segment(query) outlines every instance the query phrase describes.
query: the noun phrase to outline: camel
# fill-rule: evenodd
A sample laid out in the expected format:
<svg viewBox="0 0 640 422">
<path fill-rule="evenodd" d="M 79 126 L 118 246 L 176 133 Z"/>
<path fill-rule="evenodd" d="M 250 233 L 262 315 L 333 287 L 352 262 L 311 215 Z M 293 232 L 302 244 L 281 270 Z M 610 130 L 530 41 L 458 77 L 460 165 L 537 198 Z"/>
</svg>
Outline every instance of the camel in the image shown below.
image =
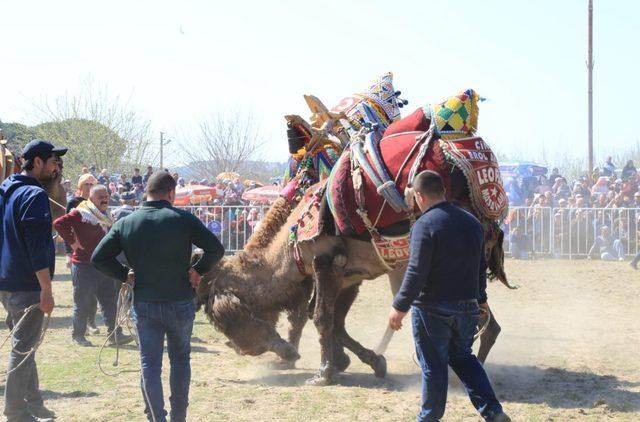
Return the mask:
<svg viewBox="0 0 640 422">
<path fill-rule="evenodd" d="M 393 123 L 385 130 L 383 139 L 375 141 L 378 129 L 375 124 L 366 125 L 350 138 L 349 148 L 338 160 L 324 185 L 308 189 L 322 201 L 302 200 L 295 206 L 283 199 L 275 203 L 243 251 L 232 257 L 226 257 L 206 275 L 197 292 L 198 299 L 215 327 L 229 338 L 229 343 L 239 354 L 258 355 L 270 350 L 290 364 L 299 358 L 298 347 L 301 333 L 309 310 L 319 334 L 321 349 L 321 366 L 309 383 L 319 385 L 331 384 L 335 373 L 346 370 L 350 363 L 345 347 L 372 368 L 376 376 L 386 376 L 386 361 L 383 355 L 367 349 L 349 335 L 345 326 L 345 318 L 357 295 L 362 282 L 387 274 L 393 295 L 399 290 L 406 265 L 399 258 L 391 265 L 382 259 L 371 239 L 386 241 L 382 236 L 406 235 L 416 212 L 414 207 L 397 199 L 407 188 L 416 172 L 428 168 L 440 172 L 448 181 L 447 199 L 457 203 L 476 215 L 485 226 L 485 248 L 490 277 L 498 279 L 511 288 L 504 272 L 503 234 L 497 223 L 506 213 L 506 199 L 494 155 L 483 140 L 474 136 L 477 125 L 477 103 L 481 98 L 472 90 L 466 90 L 429 109 L 420 108 L 405 118 Z M 487 322 L 480 336 L 479 359 L 484 362 L 500 331 L 496 318 L 487 316 Z M 300 242 L 298 235 L 306 215 L 313 214 L 316 205 L 319 210 L 313 222 L 324 227 Z M 281 311 L 287 311 L 290 326 L 287 342 L 274 329 Z M 335 116 L 327 115 L 329 128 Z"/>
<path fill-rule="evenodd" d="M 285 199 L 280 198 L 271 207 L 259 229 L 250 240 L 243 251 L 234 256 L 227 256 L 205 275 L 197 293 L 199 302 L 205 305 L 205 311 L 216 328 L 228 337 L 230 346 L 242 355 L 258 355 L 271 350 L 285 362 L 291 364 L 299 358 L 298 349 L 301 333 L 307 319 L 310 295 L 315 287 L 313 319 L 319 333 L 321 348 L 321 366 L 317 374 L 309 382 L 316 385 L 331 384 L 334 373 L 346 370 L 350 363 L 349 356 L 343 351 L 345 347 L 373 369 L 376 376 L 383 377 L 387 374 L 385 357 L 364 347 L 349 335 L 345 326 L 345 318 L 357 295 L 362 282 L 387 274 L 393 295 L 399 290 L 405 268 L 401 267 L 391 271 L 382 264 L 369 241 L 352 237 L 323 235 L 312 242 L 299 244 L 299 259 L 304 265 L 303 270 L 296 265 L 295 251 L 288 241 L 290 228 L 296 221 L 297 216 L 305 204 L 301 202 L 294 210 Z M 502 231 L 496 241 L 486 246 L 491 275 L 509 286 L 503 269 Z M 494 315 L 480 338 L 479 359 L 484 362 L 501 329 Z M 281 311 L 287 311 L 290 326 L 287 342 L 274 329 Z M 468 194 L 466 179 L 458 172 L 452 176 L 452 190 L 457 196 Z"/>
</svg>

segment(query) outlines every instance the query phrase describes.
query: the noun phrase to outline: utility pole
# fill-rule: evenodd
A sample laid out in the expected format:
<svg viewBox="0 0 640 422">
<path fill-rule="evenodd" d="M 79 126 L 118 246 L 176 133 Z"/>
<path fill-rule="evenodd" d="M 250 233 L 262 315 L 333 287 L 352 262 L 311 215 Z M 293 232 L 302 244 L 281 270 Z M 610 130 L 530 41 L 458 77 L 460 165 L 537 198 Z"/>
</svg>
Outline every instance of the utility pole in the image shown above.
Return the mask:
<svg viewBox="0 0 640 422">
<path fill-rule="evenodd" d="M 164 132 L 160 132 L 160 171 L 164 171 L 164 166 L 163 157 L 164 147 L 170 143 L 171 141 L 170 139 L 165 142 L 164 137 Z"/>
<path fill-rule="evenodd" d="M 588 0 L 588 59 L 587 63 L 588 73 L 588 175 L 590 175 L 594 168 L 593 155 L 593 65 L 594 67 L 593 57 L 593 0 Z"/>
</svg>

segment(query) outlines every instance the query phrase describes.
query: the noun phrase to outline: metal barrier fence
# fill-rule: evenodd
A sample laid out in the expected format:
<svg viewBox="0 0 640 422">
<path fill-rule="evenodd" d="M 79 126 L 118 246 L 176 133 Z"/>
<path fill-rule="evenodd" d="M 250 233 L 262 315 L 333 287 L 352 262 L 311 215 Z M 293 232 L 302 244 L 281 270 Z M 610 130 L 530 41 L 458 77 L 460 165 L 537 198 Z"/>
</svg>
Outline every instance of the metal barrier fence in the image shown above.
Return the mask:
<svg viewBox="0 0 640 422">
<path fill-rule="evenodd" d="M 186 206 L 177 208 L 189 211 L 201 220 L 205 226 L 217 236 L 222 243 L 228 253 L 234 253 L 243 249 L 249 238 L 257 228 L 261 219 L 265 216 L 269 206 Z M 110 212 L 119 207 L 109 207 Z"/>
<path fill-rule="evenodd" d="M 502 229 L 505 231 L 505 252 L 523 257 L 531 254 L 562 258 L 584 258 L 590 255 L 605 259 L 616 259 L 637 254 L 640 249 L 640 208 L 561 208 L 539 207 L 512 207 Z M 598 239 L 606 225 L 610 233 L 611 241 L 601 242 Z M 604 252 L 609 255 L 603 257 Z"/>
<path fill-rule="evenodd" d="M 508 217 L 502 227 L 505 232 L 504 251 L 511 256 L 518 253 L 560 258 L 586 258 L 601 232 L 603 226 L 609 227 L 614 245 L 614 251 L 621 256 L 633 256 L 640 251 L 640 208 L 561 208 L 539 207 L 511 207 Z M 242 250 L 268 210 L 269 206 L 188 206 L 179 208 L 186 210 L 197 216 L 222 242 L 227 252 L 232 253 Z M 601 256 L 599 245 L 594 250 L 594 255 Z"/>
</svg>

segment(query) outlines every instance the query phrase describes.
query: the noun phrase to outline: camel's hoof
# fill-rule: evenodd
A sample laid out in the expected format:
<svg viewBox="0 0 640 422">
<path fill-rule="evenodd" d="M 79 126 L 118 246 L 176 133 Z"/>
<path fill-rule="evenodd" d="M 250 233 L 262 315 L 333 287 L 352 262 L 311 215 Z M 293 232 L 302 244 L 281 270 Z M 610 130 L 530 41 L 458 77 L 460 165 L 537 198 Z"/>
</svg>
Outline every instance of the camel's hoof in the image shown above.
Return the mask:
<svg viewBox="0 0 640 422">
<path fill-rule="evenodd" d="M 333 376 L 335 369 L 334 365 L 323 364 L 318 371 L 314 377 L 306 381 L 307 385 L 321 386 L 325 386 L 333 384 Z"/>
<path fill-rule="evenodd" d="M 338 353 L 334 355 L 334 357 L 335 367 L 338 372 L 344 372 L 349 367 L 351 362 L 350 358 L 346 353 L 342 352 L 343 353 Z"/>
<path fill-rule="evenodd" d="M 332 380 L 326 377 L 319 375 L 317 375 L 312 378 L 306 381 L 306 385 L 313 386 L 327 386 L 332 384 Z"/>
<path fill-rule="evenodd" d="M 289 343 L 285 341 L 281 341 L 275 346 L 273 351 L 284 361 L 295 361 L 301 358 L 297 351 L 295 347 Z"/>
<path fill-rule="evenodd" d="M 382 355 L 378 355 L 378 359 L 373 369 L 374 369 L 374 373 L 376 377 L 382 378 L 386 377 L 387 371 L 387 365 L 385 357 Z"/>
<path fill-rule="evenodd" d="M 278 361 L 271 362 L 269 365 L 270 368 L 274 370 L 291 370 L 296 368 L 296 361 L 294 360 L 276 360 Z"/>
</svg>

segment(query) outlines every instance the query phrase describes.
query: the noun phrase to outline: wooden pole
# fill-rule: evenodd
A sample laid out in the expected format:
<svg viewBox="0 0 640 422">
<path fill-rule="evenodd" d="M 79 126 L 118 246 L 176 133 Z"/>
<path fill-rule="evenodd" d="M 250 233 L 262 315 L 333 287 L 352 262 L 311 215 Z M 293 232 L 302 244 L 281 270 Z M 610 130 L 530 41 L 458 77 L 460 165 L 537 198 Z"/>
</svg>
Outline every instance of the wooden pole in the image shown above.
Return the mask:
<svg viewBox="0 0 640 422">
<path fill-rule="evenodd" d="M 588 60 L 587 64 L 588 72 L 588 174 L 590 175 L 594 168 L 593 155 L 593 65 L 594 67 L 593 58 L 593 0 L 588 0 Z"/>
</svg>

